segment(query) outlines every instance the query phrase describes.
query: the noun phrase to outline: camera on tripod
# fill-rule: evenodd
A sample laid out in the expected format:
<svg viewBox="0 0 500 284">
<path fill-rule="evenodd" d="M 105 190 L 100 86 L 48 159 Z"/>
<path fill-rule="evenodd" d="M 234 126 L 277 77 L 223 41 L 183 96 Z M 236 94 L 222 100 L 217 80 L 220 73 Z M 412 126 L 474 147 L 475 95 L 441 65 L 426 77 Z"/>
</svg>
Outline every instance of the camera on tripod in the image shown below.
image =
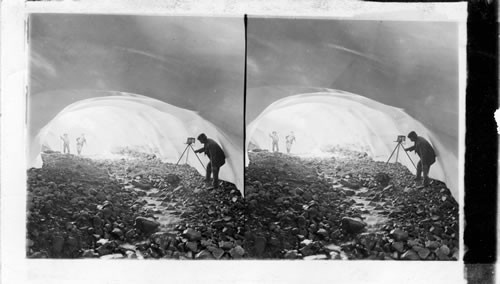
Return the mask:
<svg viewBox="0 0 500 284">
<path fill-rule="evenodd" d="M 396 154 L 396 161 L 395 161 L 397 164 L 398 160 L 399 152 L 400 148 L 403 148 L 403 150 L 406 154 L 408 158 L 411 162 L 415 168 L 417 168 L 416 167 L 411 158 L 402 144 L 405 142 L 406 138 L 406 136 L 404 135 L 398 135 L 396 140 L 397 144 L 389 157 L 389 158 L 385 164 L 387 166 L 388 163 L 394 154 L 395 152 Z"/>
<path fill-rule="evenodd" d="M 200 163 L 203 167 L 205 170 L 205 166 L 198 156 L 196 152 L 193 147 L 193 145 L 195 142 L 196 141 L 194 137 L 188 137 L 185 143 L 186 145 L 186 147 L 180 156 L 178 161 L 177 162 L 177 166 L 179 163 L 185 154 L 186 155 L 186 159 L 185 161 L 186 165 L 188 163 L 189 155 L 189 149 L 192 151 L 197 158 Z"/>
</svg>

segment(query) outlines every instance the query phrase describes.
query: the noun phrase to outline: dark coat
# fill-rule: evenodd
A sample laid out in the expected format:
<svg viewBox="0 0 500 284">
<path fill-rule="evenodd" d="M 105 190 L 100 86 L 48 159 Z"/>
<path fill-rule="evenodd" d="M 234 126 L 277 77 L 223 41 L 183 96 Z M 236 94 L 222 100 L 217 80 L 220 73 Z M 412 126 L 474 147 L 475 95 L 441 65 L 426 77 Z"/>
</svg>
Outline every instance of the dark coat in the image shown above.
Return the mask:
<svg viewBox="0 0 500 284">
<path fill-rule="evenodd" d="M 433 148 L 430 144 L 425 138 L 418 136 L 417 137 L 415 141 L 415 145 L 405 150 L 410 151 L 415 151 L 420 158 L 423 165 L 432 165 L 435 161 L 436 156 Z"/>
<path fill-rule="evenodd" d="M 196 151 L 197 152 L 203 152 L 208 156 L 213 167 L 220 167 L 225 164 L 225 159 L 226 157 L 224 152 L 217 142 L 209 138 L 208 138 L 206 144 L 205 142 L 204 147 Z"/>
</svg>

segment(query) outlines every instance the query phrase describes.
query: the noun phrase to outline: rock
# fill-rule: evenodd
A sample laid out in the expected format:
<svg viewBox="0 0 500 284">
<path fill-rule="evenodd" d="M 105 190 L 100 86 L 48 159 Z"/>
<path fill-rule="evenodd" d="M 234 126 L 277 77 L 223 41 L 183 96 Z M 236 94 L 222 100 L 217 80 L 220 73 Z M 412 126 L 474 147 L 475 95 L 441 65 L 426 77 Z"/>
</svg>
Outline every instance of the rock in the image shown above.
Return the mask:
<svg viewBox="0 0 500 284">
<path fill-rule="evenodd" d="M 406 251 L 401 257 L 401 259 L 406 260 L 420 260 L 420 258 L 418 254 L 414 251 L 410 249 L 411 250 Z"/>
<path fill-rule="evenodd" d="M 393 242 L 391 246 L 393 246 L 391 247 L 397 251 L 397 252 L 402 253 L 404 250 L 404 246 L 403 242 Z"/>
<path fill-rule="evenodd" d="M 191 251 L 195 253 L 198 252 L 198 244 L 195 242 L 186 242 L 186 247 Z"/>
<path fill-rule="evenodd" d="M 317 255 L 313 255 L 307 256 L 302 259 L 306 260 L 325 260 L 329 258 L 325 255 L 323 254 L 319 254 Z"/>
<path fill-rule="evenodd" d="M 205 240 L 201 240 L 201 242 L 200 242 L 202 246 L 206 247 L 215 246 L 214 242 L 211 240 L 207 240 L 203 239 Z"/>
<path fill-rule="evenodd" d="M 341 247 L 334 244 L 330 244 L 324 247 L 324 248 L 328 250 L 333 251 L 341 252 L 342 248 L 341 250 Z"/>
<path fill-rule="evenodd" d="M 136 231 L 134 230 L 136 229 L 132 229 L 128 230 L 125 234 L 125 238 L 129 240 L 134 239 L 137 235 Z"/>
<path fill-rule="evenodd" d="M 159 223 L 154 220 L 150 218 L 141 217 L 137 217 L 134 224 L 135 228 L 141 232 L 146 234 L 150 234 L 156 231 L 160 225 L 160 223 Z"/>
<path fill-rule="evenodd" d="M 195 230 L 191 228 L 187 228 L 189 229 L 184 230 L 182 234 L 182 236 L 186 237 L 188 240 L 193 241 L 197 241 L 201 240 L 201 234 L 200 232 Z"/>
<path fill-rule="evenodd" d="M 349 233 L 354 234 L 363 231 L 366 225 L 364 222 L 353 218 L 347 217 L 343 217 L 341 221 L 342 223 L 342 228 Z"/>
<path fill-rule="evenodd" d="M 118 238 L 121 238 L 123 236 L 123 232 L 122 230 L 118 228 L 114 228 L 111 233 L 113 235 Z"/>
<path fill-rule="evenodd" d="M 201 251 L 195 255 L 195 259 L 204 259 L 202 260 L 209 259 L 214 259 L 214 256 L 210 253 L 211 252 L 207 250 L 203 250 Z"/>
<path fill-rule="evenodd" d="M 382 191 L 388 191 L 392 189 L 393 187 L 393 185 L 389 185 L 385 187 L 384 187 Z"/>
<path fill-rule="evenodd" d="M 243 257 L 245 253 L 245 251 L 240 245 L 236 246 L 229 251 L 230 255 L 234 258 L 232 259 L 239 259 Z"/>
<path fill-rule="evenodd" d="M 167 249 L 172 245 L 176 245 L 175 235 L 165 232 L 158 232 L 151 235 L 150 239 L 162 249 Z"/>
<path fill-rule="evenodd" d="M 439 260 L 449 260 L 449 256 L 441 251 L 439 248 L 436 252 L 436 255 Z"/>
<path fill-rule="evenodd" d="M 106 199 L 106 195 L 101 191 L 99 191 L 98 193 L 97 191 L 96 198 L 97 200 L 102 202 L 103 201 L 107 200 Z"/>
<path fill-rule="evenodd" d="M 232 242 L 223 241 L 219 242 L 219 247 L 225 250 L 228 250 L 234 247 L 234 243 Z"/>
<path fill-rule="evenodd" d="M 391 231 L 390 234 L 396 241 L 406 241 L 408 238 L 408 232 L 399 229 L 395 229 Z"/>
<path fill-rule="evenodd" d="M 257 236 L 256 238 L 255 236 L 254 245 L 255 251 L 257 256 L 262 256 L 265 250 L 267 242 L 266 238 L 261 236 Z"/>
<path fill-rule="evenodd" d="M 412 249 L 418 253 L 419 257 L 423 260 L 424 260 L 429 256 L 430 252 L 430 250 L 419 246 L 414 246 Z"/>
<path fill-rule="evenodd" d="M 375 177 L 375 180 L 381 184 L 383 186 L 387 186 L 391 179 L 389 175 L 385 173 L 377 173 Z"/>
<path fill-rule="evenodd" d="M 95 228 L 99 228 L 103 226 L 103 222 L 101 218 L 97 215 L 93 217 L 92 220 L 93 225 Z"/>
<path fill-rule="evenodd" d="M 78 241 L 75 237 L 69 236 L 66 241 L 66 245 L 70 247 L 70 248 L 74 248 L 78 247 Z"/>
<path fill-rule="evenodd" d="M 323 237 L 323 238 L 328 236 L 328 232 L 324 229 L 323 228 L 319 229 L 316 233 L 317 234 Z"/>
<path fill-rule="evenodd" d="M 343 186 L 353 189 L 357 190 L 357 189 L 361 188 L 361 184 L 358 181 L 352 180 L 343 179 L 339 181 Z"/>
<path fill-rule="evenodd" d="M 300 258 L 300 257 L 297 250 L 289 250 L 288 252 L 287 250 L 284 256 L 285 259 L 296 259 Z"/>
<path fill-rule="evenodd" d="M 47 258 L 49 257 L 47 253 L 48 252 L 41 251 L 40 252 L 36 252 L 30 255 L 29 258 Z"/>
<path fill-rule="evenodd" d="M 106 245 L 102 245 L 95 250 L 99 253 L 98 254 L 102 256 L 103 255 L 111 254 L 112 252 L 112 248 L 110 246 Z"/>
<path fill-rule="evenodd" d="M 109 255 L 104 255 L 99 258 L 101 259 L 124 259 L 125 257 L 124 255 L 120 254 L 107 254 Z"/>
<path fill-rule="evenodd" d="M 409 247 L 418 246 L 422 246 L 421 242 L 417 239 L 410 239 L 412 240 L 408 240 L 407 243 Z"/>
<path fill-rule="evenodd" d="M 214 248 L 210 249 L 210 250 L 212 254 L 215 258 L 216 259 L 221 259 L 222 257 L 225 253 L 225 251 L 219 248 L 212 247 Z"/>
<path fill-rule="evenodd" d="M 347 196 L 351 196 L 355 195 L 355 192 L 351 190 L 344 190 L 345 195 Z"/>
<path fill-rule="evenodd" d="M 431 250 L 437 249 L 440 246 L 438 242 L 434 241 L 426 241 L 425 245 L 426 247 L 427 248 Z"/>
<path fill-rule="evenodd" d="M 328 254 L 330 254 L 330 258 L 336 260 L 338 260 L 342 259 L 342 258 L 339 252 L 335 251 L 332 251 Z"/>
<path fill-rule="evenodd" d="M 98 254 L 97 254 L 91 249 L 87 250 L 84 250 L 82 254 L 82 257 L 85 258 L 91 258 L 98 257 Z"/>
<path fill-rule="evenodd" d="M 439 248 L 439 252 L 440 252 L 445 255 L 449 255 L 450 253 L 450 249 L 447 247 L 449 246 L 443 245 Z"/>
<path fill-rule="evenodd" d="M 168 174 L 165 179 L 168 183 L 174 186 L 176 186 L 181 180 L 182 179 L 178 176 L 174 174 Z"/>
<path fill-rule="evenodd" d="M 302 255 L 305 256 L 313 255 L 314 253 L 314 251 L 312 249 L 312 244 L 309 244 L 299 250 Z"/>
</svg>

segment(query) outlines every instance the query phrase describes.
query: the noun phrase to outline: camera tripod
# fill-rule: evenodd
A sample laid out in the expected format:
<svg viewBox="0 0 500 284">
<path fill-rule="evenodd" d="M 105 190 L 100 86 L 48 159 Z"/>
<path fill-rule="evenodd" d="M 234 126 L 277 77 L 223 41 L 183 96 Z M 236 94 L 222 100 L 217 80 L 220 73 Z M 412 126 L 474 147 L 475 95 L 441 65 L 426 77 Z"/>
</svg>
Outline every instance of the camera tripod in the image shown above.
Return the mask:
<svg viewBox="0 0 500 284">
<path fill-rule="evenodd" d="M 185 164 L 187 164 L 189 155 L 189 149 L 191 149 L 197 158 L 200 163 L 203 167 L 205 170 L 205 167 L 203 163 L 197 154 L 192 145 L 193 144 L 188 142 L 185 149 L 184 150 L 179 159 L 176 165 L 178 165 L 182 158 L 183 158 L 184 154 L 186 154 L 186 157 Z"/>
<path fill-rule="evenodd" d="M 410 156 L 402 144 L 404 140 L 398 138 L 398 140 L 393 142 L 397 142 L 397 144 L 385 164 L 387 166 L 388 163 L 394 154 L 395 152 L 396 154 L 396 158 L 395 163 L 399 162 L 398 161 L 398 159 L 400 148 L 403 148 L 403 150 L 406 154 L 409 159 L 415 168 L 417 168 L 412 160 Z"/>
</svg>

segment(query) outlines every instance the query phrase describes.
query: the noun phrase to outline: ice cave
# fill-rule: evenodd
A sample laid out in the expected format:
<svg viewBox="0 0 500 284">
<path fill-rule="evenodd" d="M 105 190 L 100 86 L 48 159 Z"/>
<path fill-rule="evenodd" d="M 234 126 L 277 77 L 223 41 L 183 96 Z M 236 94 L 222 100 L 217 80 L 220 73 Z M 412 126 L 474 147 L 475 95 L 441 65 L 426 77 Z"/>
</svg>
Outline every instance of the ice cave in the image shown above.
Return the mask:
<svg viewBox="0 0 500 284">
<path fill-rule="evenodd" d="M 376 161 L 387 161 L 397 145 L 396 140 L 398 135 L 406 135 L 412 130 L 430 141 L 436 150 L 437 160 L 431 171 L 432 177 L 446 182 L 451 189 L 458 189 L 458 164 L 457 155 L 440 140 L 439 134 L 430 130 L 417 120 L 409 115 L 402 109 L 383 104 L 368 98 L 345 92 L 331 89 L 318 92 L 287 96 L 271 104 L 247 126 L 247 145 L 251 142 L 259 148 L 270 149 L 270 142 L 269 133 L 276 131 L 280 132 L 282 138 L 292 130 L 298 142 L 294 145 L 293 154 L 311 156 L 325 154 L 324 147 L 339 145 L 359 151 L 365 152 Z M 396 151 L 390 162 L 394 162 L 397 154 L 399 154 L 398 161 L 415 173 L 415 166 L 419 159 L 414 152 L 409 152 L 409 157 L 401 149 Z M 402 145 L 407 148 L 414 145 L 408 140 Z"/>
<path fill-rule="evenodd" d="M 60 152 L 62 148 L 61 134 L 67 133 L 71 139 L 72 151 L 76 152 L 74 148 L 74 140 L 83 133 L 86 137 L 87 141 L 83 154 L 88 157 L 101 158 L 112 158 L 117 156 L 112 153 L 121 147 L 128 147 L 156 155 L 166 162 L 175 163 L 187 163 L 196 168 L 200 173 L 204 175 L 204 167 L 209 160 L 203 155 L 198 155 L 201 163 L 190 149 L 180 158 L 187 146 L 184 142 L 189 137 L 195 137 L 202 132 L 220 142 L 227 153 L 228 159 L 228 165 L 227 170 L 221 171 L 221 178 L 239 185 L 243 184 L 238 171 L 243 159 L 233 153 L 238 153 L 238 146 L 214 125 L 204 119 L 196 112 L 176 107 L 160 101 L 143 96 L 130 94 L 115 95 L 91 98 L 78 101 L 66 107 L 44 126 L 35 137 L 31 146 L 29 167 L 40 167 L 42 162 L 40 156 L 42 148 Z M 198 142 L 193 145 L 194 149 L 200 148 L 202 144 Z"/>
</svg>

